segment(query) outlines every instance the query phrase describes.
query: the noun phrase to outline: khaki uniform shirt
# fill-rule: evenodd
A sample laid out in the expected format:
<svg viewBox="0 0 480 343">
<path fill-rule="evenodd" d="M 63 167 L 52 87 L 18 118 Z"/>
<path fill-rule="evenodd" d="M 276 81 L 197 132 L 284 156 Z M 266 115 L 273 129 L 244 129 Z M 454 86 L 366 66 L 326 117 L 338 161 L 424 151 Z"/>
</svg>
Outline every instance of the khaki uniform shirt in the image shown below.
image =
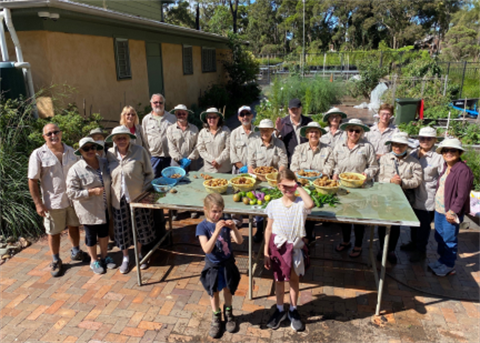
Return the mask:
<svg viewBox="0 0 480 343">
<path fill-rule="evenodd" d="M 309 142 L 298 145 L 295 149 L 290 167 L 291 170 L 295 172 L 299 170 L 305 169 L 309 169 L 321 171 L 323 175 L 327 175 L 330 176 L 334 168 L 333 149 L 327 145 L 321 142 L 315 151 L 311 149 Z"/>
<path fill-rule="evenodd" d="M 230 141 L 230 155 L 231 163 L 234 164 L 239 162 L 243 164 L 244 166 L 247 165 L 248 155 L 248 146 L 252 139 L 259 137 L 259 133 L 255 132 L 255 127 L 252 123 L 250 133 L 247 135 L 242 125 L 234 130 L 232 131 Z"/>
<path fill-rule="evenodd" d="M 375 148 L 376 154 L 384 155 L 390 152 L 390 146 L 384 144 L 391 139 L 394 133 L 399 132 L 399 129 L 395 125 L 391 125 L 385 129 L 383 133 L 379 130 L 377 122 L 370 129 L 370 131 L 365 133 L 365 139 L 369 141 L 373 146 Z"/>
<path fill-rule="evenodd" d="M 44 145 L 32 152 L 29 159 L 28 178 L 34 180 L 40 180 L 40 185 L 43 202 L 48 210 L 57 209 L 64 209 L 70 207 L 71 204 L 66 192 L 67 190 L 66 180 L 69 169 L 78 161 L 78 157 L 74 153 L 73 148 L 63 143 L 64 150 L 61 163 L 45 143 Z"/>
<path fill-rule="evenodd" d="M 166 132 L 168 127 L 173 124 L 177 122 L 175 115 L 168 113 L 170 112 L 165 111 L 163 116 L 161 117 L 154 116 L 152 113 L 146 115 L 142 121 L 143 132 L 147 146 L 148 145 L 151 156 L 156 157 L 169 157 L 167 136 Z"/>
<path fill-rule="evenodd" d="M 196 160 L 199 155 L 196 147 L 199 130 L 195 125 L 189 123 L 187 128 L 184 132 L 176 123 L 168 127 L 167 131 L 167 135 L 169 151 L 170 155 L 174 161 L 179 162 L 183 158 L 187 158 L 191 160 Z"/>
<path fill-rule="evenodd" d="M 330 146 L 333 149 L 337 144 L 337 143 L 342 141 L 346 139 L 347 135 L 345 131 L 339 129 L 338 128 L 334 135 L 330 132 L 330 128 L 326 126 L 325 131 L 326 129 L 327 133 L 321 137 L 320 141 L 325 144 Z"/>
<path fill-rule="evenodd" d="M 261 137 L 257 137 L 250 142 L 248 148 L 248 166 L 254 168 L 262 166 L 270 166 L 276 168 L 278 171 L 281 166 L 288 168 L 288 159 L 286 151 L 285 144 L 279 139 L 273 136 L 271 141 L 269 145 L 267 146 L 263 143 Z"/>
<path fill-rule="evenodd" d="M 135 125 L 135 134 L 137 138 L 135 139 L 131 139 L 131 143 L 133 143 L 139 145 L 143 147 L 148 151 L 149 151 L 149 146 L 145 136 L 144 133 L 143 127 L 139 124 L 140 125 Z"/>
<path fill-rule="evenodd" d="M 335 163 L 335 165 L 333 173 L 338 175 L 344 172 L 366 173 L 368 178 L 369 179 L 373 179 L 376 175 L 378 173 L 379 167 L 376 157 L 375 151 L 372 145 L 368 142 L 362 139 L 360 139 L 356 146 L 351 151 L 348 147 L 346 140 L 336 145 L 333 149 L 333 156 Z"/>
<path fill-rule="evenodd" d="M 203 171 L 213 173 L 227 173 L 231 171 L 232 167 L 230 161 L 230 130 L 225 126 L 219 129 L 214 136 L 207 128 L 203 128 L 200 132 L 198 136 L 197 148 L 199 155 L 203 158 L 204 162 Z M 222 166 L 218 170 L 211 164 L 215 161 Z"/>
<path fill-rule="evenodd" d="M 81 159 L 70 168 L 67 178 L 67 193 L 69 197 L 73 202 L 74 208 L 81 224 L 92 225 L 106 224 L 107 220 L 105 211 L 110 209 L 105 207 L 103 195 L 96 196 L 89 196 L 89 189 L 100 187 L 104 187 L 108 208 L 110 203 L 110 186 L 111 182 L 110 175 L 108 168 L 108 163 L 106 159 L 96 157 L 99 159 L 99 168 L 101 172 L 103 181 L 103 185 L 96 171 L 92 167 L 87 164 L 85 160 Z"/>
<path fill-rule="evenodd" d="M 393 153 L 389 153 L 380 157 L 380 170 L 378 178 L 379 182 L 386 183 L 390 183 L 391 178 L 397 173 L 395 166 L 395 159 L 398 164 L 399 175 L 402 180 L 401 185 L 402 189 L 413 189 L 418 187 L 422 183 L 423 177 L 422 168 L 418 160 L 407 154 L 404 158 L 398 159 Z"/>
<path fill-rule="evenodd" d="M 419 149 L 415 149 L 410 155 L 418 160 L 423 170 L 423 181 L 415 191 L 415 202 L 413 206 L 415 209 L 429 211 L 435 211 L 435 198 L 436 188 L 440 175 L 443 170 L 444 162 L 443 157 L 432 149 L 420 158 L 418 156 Z"/>
<path fill-rule="evenodd" d="M 121 192 L 122 184 L 122 170 L 130 199 L 133 200 L 144 191 L 149 188 L 154 176 L 152 167 L 150 161 L 150 157 L 147 151 L 141 146 L 134 144 L 130 144 L 128 150 L 127 154 L 121 161 L 117 156 L 118 150 L 115 146 L 109 149 L 107 155 L 111 178 L 111 198 L 112 206 L 116 209 L 120 209 Z"/>
</svg>

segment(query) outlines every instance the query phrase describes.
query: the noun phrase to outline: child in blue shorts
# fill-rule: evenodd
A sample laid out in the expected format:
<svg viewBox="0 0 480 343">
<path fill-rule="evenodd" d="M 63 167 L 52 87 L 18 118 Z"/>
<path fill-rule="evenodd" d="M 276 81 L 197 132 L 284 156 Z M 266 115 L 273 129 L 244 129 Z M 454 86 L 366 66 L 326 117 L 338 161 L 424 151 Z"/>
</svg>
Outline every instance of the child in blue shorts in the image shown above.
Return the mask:
<svg viewBox="0 0 480 343">
<path fill-rule="evenodd" d="M 214 338 L 219 338 L 222 332 L 221 323 L 221 312 L 220 307 L 219 292 L 223 290 L 224 294 L 224 314 L 226 325 L 226 330 L 231 333 L 236 330 L 236 322 L 232 312 L 232 296 L 235 292 L 240 281 L 240 274 L 235 262 L 231 246 L 231 241 L 241 245 L 244 239 L 232 220 L 223 220 L 224 201 L 221 195 L 217 194 L 209 194 L 204 200 L 204 211 L 206 219 L 199 223 L 196 229 L 196 235 L 199 239 L 202 248 L 206 255 L 205 262 L 205 266 L 202 271 L 200 279 L 205 289 L 210 297 L 213 314 L 209 335 Z"/>
</svg>

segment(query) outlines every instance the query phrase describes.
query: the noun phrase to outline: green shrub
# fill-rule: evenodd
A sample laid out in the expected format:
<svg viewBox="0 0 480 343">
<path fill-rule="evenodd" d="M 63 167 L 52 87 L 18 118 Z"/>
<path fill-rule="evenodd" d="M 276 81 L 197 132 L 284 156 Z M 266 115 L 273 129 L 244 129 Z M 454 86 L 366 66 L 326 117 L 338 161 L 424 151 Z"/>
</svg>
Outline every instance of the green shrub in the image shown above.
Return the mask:
<svg viewBox="0 0 480 343">
<path fill-rule="evenodd" d="M 353 97 L 357 97 L 362 96 L 366 98 L 370 98 L 370 94 L 373 90 L 378 84 L 381 78 L 388 74 L 388 67 L 384 65 L 385 66 L 380 67 L 377 60 L 373 58 L 369 58 L 361 61 L 358 65 L 359 70 L 360 74 L 360 80 L 353 81 L 349 83 L 348 88 L 350 93 Z"/>
<path fill-rule="evenodd" d="M 464 160 L 468 167 L 471 169 L 474 176 L 473 185 L 473 190 L 476 191 L 480 191 L 480 154 L 472 148 L 468 148 L 466 152 L 462 154 L 462 160 Z"/>
</svg>

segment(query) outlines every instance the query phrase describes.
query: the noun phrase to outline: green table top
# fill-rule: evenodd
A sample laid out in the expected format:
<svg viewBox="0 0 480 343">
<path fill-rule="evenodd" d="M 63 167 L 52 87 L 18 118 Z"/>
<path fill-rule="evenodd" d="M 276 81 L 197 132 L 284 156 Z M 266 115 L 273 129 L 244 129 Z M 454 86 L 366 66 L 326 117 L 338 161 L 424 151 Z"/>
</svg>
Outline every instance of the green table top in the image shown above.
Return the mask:
<svg viewBox="0 0 480 343">
<path fill-rule="evenodd" d="M 371 188 L 348 188 L 350 194 L 339 196 L 341 203 L 334 208 L 327 205 L 322 208 L 313 208 L 309 219 L 314 220 L 374 225 L 393 225 L 420 226 L 419 222 L 400 186 L 388 183 L 375 183 Z M 203 210 L 203 199 L 208 194 L 203 185 L 204 179 L 200 177 L 200 172 L 190 172 L 186 178 L 190 182 L 178 184 L 175 188 L 178 192 L 174 194 L 169 193 L 155 201 L 155 192 L 150 192 L 140 197 L 130 204 L 134 207 L 165 208 L 185 210 Z M 233 201 L 233 190 L 230 186 L 223 196 L 225 203 L 225 212 L 249 215 L 264 215 L 263 210 L 253 208 L 249 205 Z M 237 175 L 207 173 L 214 177 L 220 177 L 229 180 Z M 257 188 L 268 186 L 267 182 L 262 182 Z M 198 179 L 194 179 L 194 175 L 198 175 Z"/>
</svg>

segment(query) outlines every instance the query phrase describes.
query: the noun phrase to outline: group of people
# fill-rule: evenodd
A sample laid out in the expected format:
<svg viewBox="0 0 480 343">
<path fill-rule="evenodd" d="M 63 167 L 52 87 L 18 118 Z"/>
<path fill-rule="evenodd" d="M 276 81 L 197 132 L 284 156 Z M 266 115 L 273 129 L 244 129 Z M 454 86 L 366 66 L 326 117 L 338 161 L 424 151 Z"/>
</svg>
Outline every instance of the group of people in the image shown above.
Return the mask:
<svg viewBox="0 0 480 343">
<path fill-rule="evenodd" d="M 288 314 L 294 330 L 302 330 L 304 326 L 296 308 L 300 278 L 308 266 L 307 245 L 315 240 L 314 223 L 306 219 L 314 205 L 312 199 L 298 184 L 295 173 L 302 169 L 316 169 L 336 181 L 343 172 L 361 173 L 369 180 L 397 184 L 403 189 L 421 224 L 419 228 L 411 228 L 411 241 L 399 248 L 411 252 L 410 262 L 425 260 L 431 222 L 435 221 L 435 237 L 440 258 L 429 266 L 436 275 L 443 276 L 454 273 L 459 225 L 469 208 L 469 194 L 473 180 L 472 172 L 460 158 L 464 149 L 458 139 L 445 139 L 435 148 L 438 139 L 435 128 L 421 128 L 418 148 L 410 149 L 408 136 L 390 123 L 394 113 L 392 105 L 382 104 L 379 110 L 379 121 L 371 127 L 354 118 L 344 122 L 348 115 L 334 107 L 322 116 L 327 128 L 302 114 L 302 103 L 296 98 L 289 102 L 288 115 L 275 121 L 264 119 L 256 126 L 252 124 L 254 116 L 250 107 L 242 105 L 237 113 L 241 125 L 232 131 L 225 125 L 223 114 L 213 106 L 200 114 L 204 127 L 200 130 L 187 119 L 194 113 L 181 103 L 167 113 L 163 94 L 153 94 L 150 103 L 153 110 L 140 122 L 134 107 L 126 106 L 121 113 L 120 124 L 108 135 L 100 129 L 92 130 L 89 136 L 81 139 L 77 151 L 62 142 L 62 132 L 56 124 L 47 124 L 42 131 L 46 143 L 31 154 L 28 175 L 30 191 L 39 215 L 43 217 L 52 255 L 51 272 L 55 277 L 61 274 L 62 264 L 59 254 L 60 235 L 67 226 L 72 247 L 70 259 L 88 261 L 93 272 L 99 274 L 117 266 L 107 252 L 108 241 L 112 238 L 124 255 L 119 271 L 126 274 L 130 269 L 128 249 L 133 243 L 131 221 L 135 220 L 140 251 L 156 238 L 156 225 L 151 209 L 130 209 L 129 203 L 149 187 L 152 180 L 159 177 L 164 168 L 173 165 L 194 171 L 203 163 L 202 171 L 209 173 L 252 173 L 258 166 L 270 166 L 279 170 L 277 182 L 283 197 L 269 203 L 266 210 L 267 218 L 265 227 L 263 217 L 257 217 L 256 242 L 265 239 L 265 267 L 273 270 L 276 283 L 277 307 L 267 326 L 276 329 L 287 316 L 283 302 L 284 282 L 289 280 L 291 304 Z M 227 331 L 234 332 L 236 325 L 232 310 L 232 297 L 240 279 L 231 248 L 232 241 L 239 244 L 244 240 L 238 230 L 242 223 L 240 216 L 223 217 L 224 202 L 220 195 L 211 194 L 204 199 L 205 220 L 198 225 L 196 234 L 206 255 L 206 264 L 200 279 L 211 298 L 213 316 L 210 335 L 217 338 L 221 331 L 221 311 L 219 305 L 219 291 L 224 290 L 225 301 L 224 312 Z M 343 239 L 335 248 L 338 252 L 350 250 L 352 226 L 356 241 L 349 255 L 352 259 L 361 255 L 365 225 L 341 224 Z M 387 259 L 396 264 L 395 250 L 400 234 L 400 227 L 392 226 Z M 84 227 L 88 254 L 79 249 L 79 225 Z M 378 227 L 378 234 L 381 248 L 385 238 L 385 227 Z M 105 143 L 114 143 L 106 152 Z M 139 267 L 148 269 L 148 260 Z M 96 254 L 100 245 L 100 257 Z"/>
</svg>

